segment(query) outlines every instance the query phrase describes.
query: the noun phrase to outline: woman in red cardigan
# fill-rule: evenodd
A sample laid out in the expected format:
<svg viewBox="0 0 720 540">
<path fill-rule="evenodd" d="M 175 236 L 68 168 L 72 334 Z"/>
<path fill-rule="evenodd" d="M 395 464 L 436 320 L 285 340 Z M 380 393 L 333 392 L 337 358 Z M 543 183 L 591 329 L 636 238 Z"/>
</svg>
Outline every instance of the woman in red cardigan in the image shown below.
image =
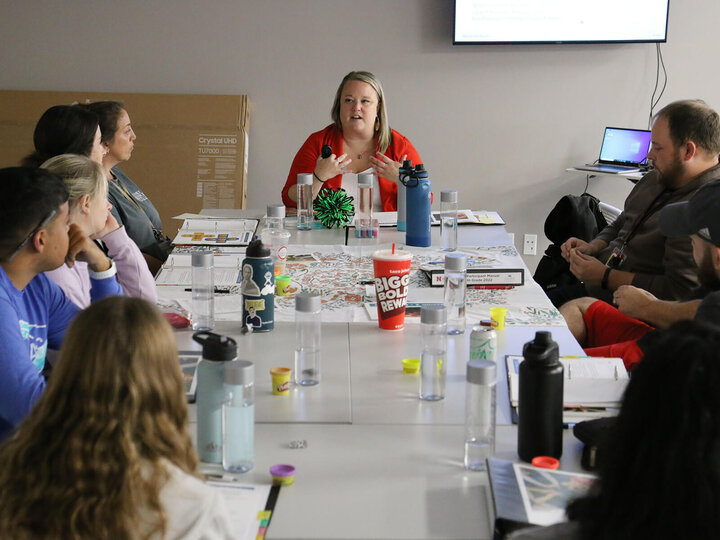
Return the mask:
<svg viewBox="0 0 720 540">
<path fill-rule="evenodd" d="M 353 71 L 344 77 L 337 91 L 331 113 L 334 123 L 321 130 L 310 135 L 294 158 L 282 195 L 283 203 L 289 207 L 296 207 L 297 194 L 296 187 L 298 173 L 314 173 L 313 198 L 324 188 L 344 188 L 352 195 L 356 190 L 358 173 L 370 170 L 377 174 L 379 186 L 373 190 L 374 208 L 381 206 L 383 211 L 393 211 L 397 209 L 397 192 L 398 170 L 405 159 L 411 160 L 414 165 L 422 162 L 416 150 L 407 138 L 389 127 L 382 85 L 371 72 Z M 321 158 L 322 145 L 329 145 L 333 152 L 330 157 Z"/>
</svg>

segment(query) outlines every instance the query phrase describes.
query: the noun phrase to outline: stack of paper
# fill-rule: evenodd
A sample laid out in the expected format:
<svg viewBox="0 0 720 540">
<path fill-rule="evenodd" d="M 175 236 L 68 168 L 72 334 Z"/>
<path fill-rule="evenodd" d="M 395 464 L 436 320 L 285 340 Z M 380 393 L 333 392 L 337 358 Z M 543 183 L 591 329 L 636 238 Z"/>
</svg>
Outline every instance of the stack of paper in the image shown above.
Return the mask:
<svg viewBox="0 0 720 540">
<path fill-rule="evenodd" d="M 582 357 L 578 358 L 564 357 L 559 359 L 564 366 L 563 397 L 564 409 L 563 418 L 565 422 L 570 422 L 615 414 L 620 406 L 629 377 L 621 358 Z M 524 359 L 520 356 L 507 356 L 506 360 L 511 407 L 517 407 L 519 396 L 519 365 Z"/>
</svg>

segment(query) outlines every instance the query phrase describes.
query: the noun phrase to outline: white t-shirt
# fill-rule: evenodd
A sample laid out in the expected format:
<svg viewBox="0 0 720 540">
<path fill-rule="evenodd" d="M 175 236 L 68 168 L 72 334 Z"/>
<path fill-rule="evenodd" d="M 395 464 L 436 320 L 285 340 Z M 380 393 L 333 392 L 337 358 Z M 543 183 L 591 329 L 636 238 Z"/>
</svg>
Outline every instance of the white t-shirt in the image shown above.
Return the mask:
<svg viewBox="0 0 720 540">
<path fill-rule="evenodd" d="M 172 464 L 166 462 L 167 467 L 170 477 L 160 493 L 160 501 L 166 513 L 167 519 L 167 532 L 164 539 L 203 540 L 230 540 L 232 530 L 229 516 L 225 501 L 221 493 L 206 484 L 201 480 L 184 472 Z"/>
</svg>

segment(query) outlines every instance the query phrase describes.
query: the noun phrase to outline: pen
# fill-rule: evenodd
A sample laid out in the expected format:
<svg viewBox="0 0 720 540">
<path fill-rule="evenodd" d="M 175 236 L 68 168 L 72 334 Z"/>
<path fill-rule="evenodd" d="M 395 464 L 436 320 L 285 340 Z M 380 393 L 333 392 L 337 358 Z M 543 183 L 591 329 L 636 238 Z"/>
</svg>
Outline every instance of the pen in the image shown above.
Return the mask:
<svg viewBox="0 0 720 540">
<path fill-rule="evenodd" d="M 229 294 L 232 292 L 230 288 L 214 288 L 214 294 Z M 187 292 L 192 292 L 192 288 L 185 288 L 184 291 Z"/>
<path fill-rule="evenodd" d="M 469 285 L 468 287 L 469 289 L 490 290 L 507 290 L 512 289 L 516 286 L 512 285 Z"/>
</svg>

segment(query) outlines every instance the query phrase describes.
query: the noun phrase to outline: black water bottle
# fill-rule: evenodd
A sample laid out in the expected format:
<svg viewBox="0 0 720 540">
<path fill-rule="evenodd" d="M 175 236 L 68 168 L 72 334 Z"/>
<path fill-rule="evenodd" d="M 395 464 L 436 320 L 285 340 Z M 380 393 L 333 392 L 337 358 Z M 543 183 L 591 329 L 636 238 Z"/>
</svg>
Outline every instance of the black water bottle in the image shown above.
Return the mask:
<svg viewBox="0 0 720 540">
<path fill-rule="evenodd" d="M 563 415 L 563 367 L 559 360 L 559 351 L 558 344 L 552 340 L 551 332 L 537 331 L 534 340 L 525 344 L 523 350 L 524 359 L 519 365 L 518 444 L 518 455 L 523 460 L 529 462 L 536 456 L 549 456 L 560 459 L 562 453 Z"/>
</svg>

